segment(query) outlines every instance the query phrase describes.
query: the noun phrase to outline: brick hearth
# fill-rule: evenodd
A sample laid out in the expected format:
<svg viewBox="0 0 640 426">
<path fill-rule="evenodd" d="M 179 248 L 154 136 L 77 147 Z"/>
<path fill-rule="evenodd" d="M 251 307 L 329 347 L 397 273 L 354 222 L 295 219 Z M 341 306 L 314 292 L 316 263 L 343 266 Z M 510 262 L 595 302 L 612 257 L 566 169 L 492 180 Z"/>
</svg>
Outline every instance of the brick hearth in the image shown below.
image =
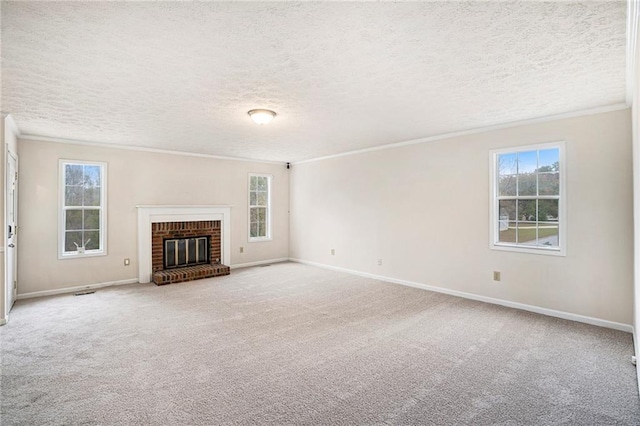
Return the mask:
<svg viewBox="0 0 640 426">
<path fill-rule="evenodd" d="M 159 285 L 190 281 L 198 279 L 224 275 L 229 275 L 230 271 L 229 267 L 220 263 L 221 253 L 221 221 L 191 221 L 189 222 L 166 222 L 152 223 L 152 260 L 153 282 Z M 163 259 L 163 240 L 169 238 L 189 238 L 208 235 L 210 243 L 210 255 L 211 263 L 207 265 L 200 265 L 164 270 Z"/>
</svg>

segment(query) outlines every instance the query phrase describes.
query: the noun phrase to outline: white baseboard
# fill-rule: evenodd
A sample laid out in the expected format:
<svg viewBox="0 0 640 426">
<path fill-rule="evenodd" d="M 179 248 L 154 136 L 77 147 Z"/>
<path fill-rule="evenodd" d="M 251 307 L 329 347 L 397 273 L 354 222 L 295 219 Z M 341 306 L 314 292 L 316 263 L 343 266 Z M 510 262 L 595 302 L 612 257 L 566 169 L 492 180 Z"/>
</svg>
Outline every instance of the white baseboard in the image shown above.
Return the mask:
<svg viewBox="0 0 640 426">
<path fill-rule="evenodd" d="M 278 259 L 274 259 L 252 262 L 239 264 L 235 264 L 230 266 L 230 269 L 235 269 L 247 267 L 256 266 L 267 264 L 277 263 L 289 261 L 291 259 L 287 258 L 276 258 Z"/>
<path fill-rule="evenodd" d="M 8 321 L 8 318 L 6 317 L 4 318 L 0 318 L 0 326 L 6 325 Z"/>
<path fill-rule="evenodd" d="M 138 283 L 139 282 L 137 278 L 131 279 L 99 283 L 88 285 L 80 286 L 49 290 L 40 291 L 20 294 L 16 295 L 18 300 L 38 297 L 62 294 L 72 293 L 80 291 L 96 289 L 105 287 L 122 285 Z"/>
<path fill-rule="evenodd" d="M 603 327 L 622 331 L 632 333 L 633 329 L 632 325 L 615 322 L 551 309 L 479 295 L 415 282 L 362 272 L 345 268 L 328 265 L 294 258 L 289 258 L 290 261 L 342 272 L 383 281 L 422 289 L 435 292 L 442 293 L 467 299 L 479 301 L 527 311 L 549 316 Z"/>
</svg>

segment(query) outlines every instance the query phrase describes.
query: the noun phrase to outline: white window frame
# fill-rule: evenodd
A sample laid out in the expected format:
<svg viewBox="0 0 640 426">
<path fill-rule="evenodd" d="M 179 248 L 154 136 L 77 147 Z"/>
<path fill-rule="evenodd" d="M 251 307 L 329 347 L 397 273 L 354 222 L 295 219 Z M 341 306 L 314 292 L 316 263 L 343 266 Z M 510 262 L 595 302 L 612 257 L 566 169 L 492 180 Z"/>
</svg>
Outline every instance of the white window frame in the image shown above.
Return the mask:
<svg viewBox="0 0 640 426">
<path fill-rule="evenodd" d="M 250 173 L 248 175 L 247 197 L 248 205 L 247 213 L 248 213 L 247 221 L 248 229 L 247 227 L 248 242 L 253 242 L 272 241 L 272 226 L 271 221 L 272 213 L 271 209 L 272 185 L 273 175 L 268 174 Z M 267 216 L 266 221 L 267 231 L 265 237 L 251 237 L 251 207 L 266 207 L 266 214 Z M 258 177 L 267 178 L 267 205 L 265 206 L 251 205 L 251 177 Z"/>
<path fill-rule="evenodd" d="M 107 162 L 59 159 L 59 203 L 58 214 L 59 218 L 58 231 L 58 259 L 69 259 L 90 257 L 107 255 Z M 66 217 L 64 212 L 68 209 L 72 209 L 77 206 L 65 206 L 65 165 L 85 165 L 98 166 L 101 168 L 100 185 L 101 190 L 100 195 L 100 241 L 99 245 L 100 249 L 92 250 L 87 250 L 83 252 L 65 252 L 65 245 Z"/>
<path fill-rule="evenodd" d="M 490 222 L 490 249 L 535 254 L 558 256 L 566 256 L 567 244 L 567 212 L 566 177 L 567 164 L 566 159 L 566 145 L 565 141 L 552 142 L 490 150 L 490 212 L 489 216 Z M 558 240 L 558 247 L 530 246 L 524 246 L 513 243 L 499 242 L 499 218 L 498 175 L 498 154 L 515 153 L 529 151 L 536 151 L 557 148 L 559 152 L 559 161 L 560 165 L 559 176 L 559 192 L 558 221 L 559 225 Z M 525 198 L 543 199 L 546 197 L 538 195 L 534 197 L 522 197 Z"/>
</svg>

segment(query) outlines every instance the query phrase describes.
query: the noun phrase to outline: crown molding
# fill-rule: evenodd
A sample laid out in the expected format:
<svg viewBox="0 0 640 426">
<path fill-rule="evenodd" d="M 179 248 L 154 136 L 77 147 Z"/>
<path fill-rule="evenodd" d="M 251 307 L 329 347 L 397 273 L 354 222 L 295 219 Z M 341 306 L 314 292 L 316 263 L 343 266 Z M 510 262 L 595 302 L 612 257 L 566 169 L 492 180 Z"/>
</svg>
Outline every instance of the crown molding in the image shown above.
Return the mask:
<svg viewBox="0 0 640 426">
<path fill-rule="evenodd" d="M 639 58 L 637 52 L 638 39 L 639 35 L 640 15 L 640 1 L 636 0 L 627 0 L 627 32 L 626 55 L 626 102 L 628 106 L 632 106 L 635 86 L 638 83 L 635 78 L 636 74 L 635 70 L 638 65 Z"/>
<path fill-rule="evenodd" d="M 504 129 L 526 125 L 537 124 L 564 119 L 591 115 L 627 109 L 631 106 L 625 102 L 605 106 L 529 119 L 482 127 L 461 131 L 451 132 L 433 136 L 372 147 L 298 161 L 291 161 L 290 165 L 296 165 L 377 151 L 425 143 L 456 137 L 485 133 L 491 131 Z M 281 165 L 284 162 L 278 161 L 262 160 L 221 156 L 183 151 L 178 151 L 100 142 L 93 142 L 21 133 L 10 115 L 3 112 L 3 116 L 8 116 L 15 129 L 17 135 L 21 142 L 35 141 L 88 146 L 104 148 L 156 153 L 225 160 Z M 632 2 L 638 4 L 636 0 Z"/>
<path fill-rule="evenodd" d="M 257 163 L 274 164 L 281 165 L 286 162 L 276 161 L 251 159 L 238 157 L 232 157 L 198 153 L 185 151 L 179 151 L 162 149 L 136 146 L 132 145 L 123 145 L 111 143 L 86 141 L 30 134 L 19 134 L 19 138 L 21 142 L 27 142 L 31 141 L 55 143 L 88 146 L 102 148 L 157 153 L 161 154 L 176 155 L 214 159 L 223 160 L 248 162 Z"/>
<path fill-rule="evenodd" d="M 313 162 L 354 155 L 383 150 L 431 142 L 457 137 L 485 133 L 491 131 L 504 129 L 533 124 L 537 124 L 565 119 L 591 115 L 627 109 L 630 107 L 625 103 L 616 104 L 589 109 L 523 120 L 511 122 L 461 131 L 453 132 L 422 138 L 356 150 L 294 162 L 290 164 L 296 165 Z"/>
</svg>

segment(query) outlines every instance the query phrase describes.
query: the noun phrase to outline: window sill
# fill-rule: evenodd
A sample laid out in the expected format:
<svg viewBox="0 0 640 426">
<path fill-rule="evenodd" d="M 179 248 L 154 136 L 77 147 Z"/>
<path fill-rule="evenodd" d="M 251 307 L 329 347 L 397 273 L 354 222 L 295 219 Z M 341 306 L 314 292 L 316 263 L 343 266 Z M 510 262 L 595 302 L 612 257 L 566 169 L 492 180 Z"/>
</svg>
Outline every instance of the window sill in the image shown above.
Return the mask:
<svg viewBox="0 0 640 426">
<path fill-rule="evenodd" d="M 490 249 L 494 250 L 503 251 L 532 254 L 539 255 L 555 256 L 566 257 L 566 250 L 559 248 L 530 247 L 525 247 L 521 246 L 506 244 L 491 244 Z"/>
<path fill-rule="evenodd" d="M 77 252 L 73 253 L 59 254 L 58 257 L 59 260 L 75 259 L 93 257 L 105 256 L 107 255 L 106 251 L 90 251 L 92 252 L 78 253 Z"/>
<path fill-rule="evenodd" d="M 274 240 L 270 237 L 262 237 L 260 238 L 249 238 L 248 241 L 249 243 L 256 242 L 265 242 Z"/>
</svg>

